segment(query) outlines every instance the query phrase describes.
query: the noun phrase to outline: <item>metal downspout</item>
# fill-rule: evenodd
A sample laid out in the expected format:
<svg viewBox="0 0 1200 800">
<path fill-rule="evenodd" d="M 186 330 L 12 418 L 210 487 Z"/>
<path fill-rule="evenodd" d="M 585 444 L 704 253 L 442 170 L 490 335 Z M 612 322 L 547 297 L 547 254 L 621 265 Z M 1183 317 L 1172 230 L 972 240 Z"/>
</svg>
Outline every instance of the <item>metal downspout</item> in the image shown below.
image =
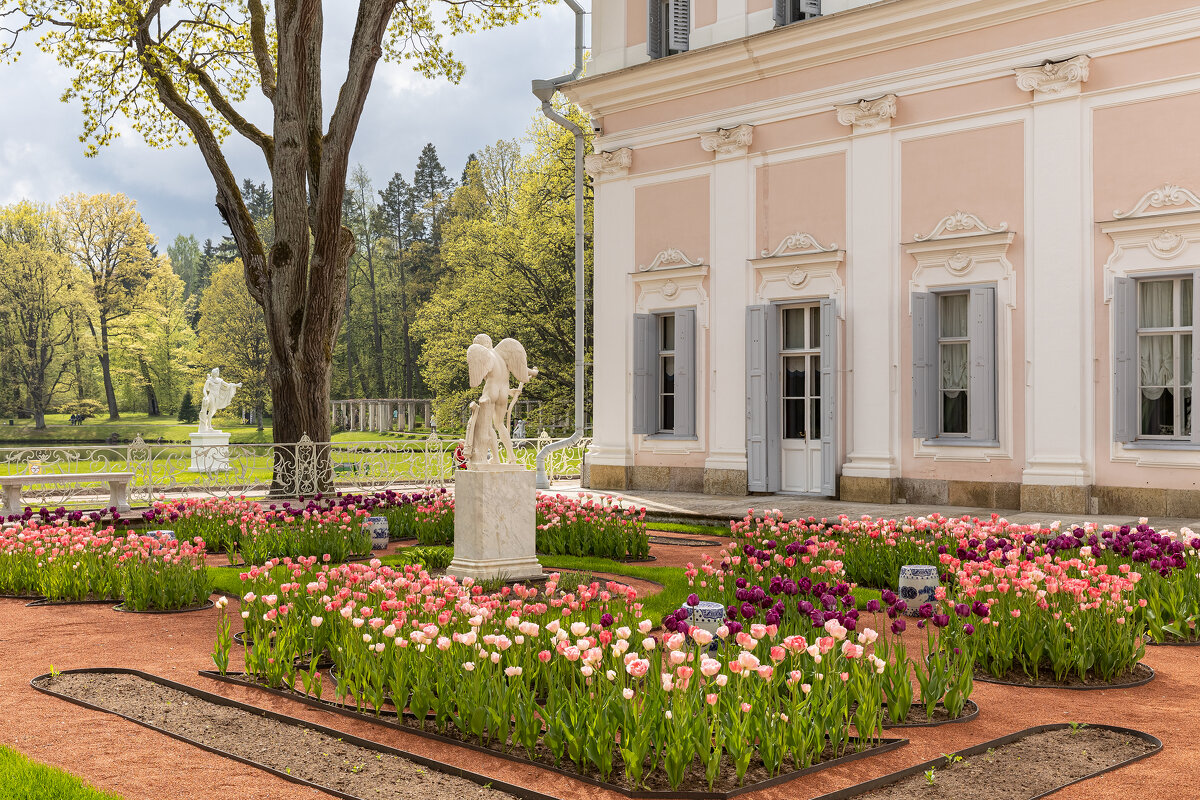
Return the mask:
<svg viewBox="0 0 1200 800">
<path fill-rule="evenodd" d="M 547 456 L 552 452 L 575 446 L 583 437 L 585 426 L 584 402 L 585 380 L 584 342 L 585 328 L 584 245 L 584 156 L 585 138 L 583 130 L 554 110 L 551 100 L 560 86 L 579 78 L 583 71 L 583 45 L 584 9 L 574 0 L 564 0 L 575 13 L 575 65 L 572 73 L 550 80 L 534 80 L 532 87 L 533 92 L 541 102 L 541 111 L 547 118 L 574 134 L 575 268 L 575 390 L 574 430 L 569 438 L 544 446 L 536 455 L 536 481 L 538 489 L 549 489 L 549 484 L 545 464 Z"/>
</svg>

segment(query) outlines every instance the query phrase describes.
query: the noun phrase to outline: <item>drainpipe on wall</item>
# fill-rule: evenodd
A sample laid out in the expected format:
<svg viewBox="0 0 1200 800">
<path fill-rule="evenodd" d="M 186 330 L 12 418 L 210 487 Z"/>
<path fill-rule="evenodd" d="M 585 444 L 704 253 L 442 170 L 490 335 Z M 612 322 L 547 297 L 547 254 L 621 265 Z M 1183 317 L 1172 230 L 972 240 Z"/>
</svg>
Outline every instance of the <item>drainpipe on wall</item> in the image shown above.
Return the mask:
<svg viewBox="0 0 1200 800">
<path fill-rule="evenodd" d="M 584 175 L 583 171 L 585 139 L 583 130 L 554 110 L 551 100 L 561 85 L 579 79 L 583 70 L 583 47 L 584 9 L 574 0 L 564 0 L 575 14 L 575 65 L 572 73 L 549 80 L 533 80 L 532 91 L 541 102 L 541 111 L 547 118 L 574 134 L 575 268 L 575 332 L 574 431 L 569 438 L 545 446 L 538 453 L 536 459 L 536 484 L 539 489 L 549 489 L 545 463 L 547 456 L 554 451 L 565 449 L 578 443 L 583 437 L 585 425 L 584 402 L 585 378 L 584 347 L 585 320 L 584 261 Z"/>
</svg>

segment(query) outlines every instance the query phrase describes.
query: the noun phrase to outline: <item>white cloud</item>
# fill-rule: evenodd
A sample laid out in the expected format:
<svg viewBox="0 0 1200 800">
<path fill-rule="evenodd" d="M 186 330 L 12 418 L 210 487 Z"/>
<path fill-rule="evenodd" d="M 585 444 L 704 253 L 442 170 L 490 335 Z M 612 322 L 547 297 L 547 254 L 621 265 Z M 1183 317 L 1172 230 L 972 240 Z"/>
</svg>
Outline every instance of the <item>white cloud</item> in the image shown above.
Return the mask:
<svg viewBox="0 0 1200 800">
<path fill-rule="evenodd" d="M 454 41 L 453 47 L 468 69 L 458 86 L 423 78 L 405 64 L 379 64 L 352 153 L 352 162 L 364 164 L 379 189 L 397 172 L 410 176 L 423 144 L 433 141 L 449 174 L 457 179 L 467 156 L 500 138 L 521 138 L 539 106 L 530 91 L 530 80 L 563 74 L 573 58 L 573 14 L 560 4 L 544 11 L 543 16 L 510 28 L 480 33 Z M 28 46 L 18 64 L 0 66 L 0 104 L 6 123 L 0 134 L 0 203 L 26 198 L 49 203 L 70 192 L 122 192 L 134 198 L 163 248 L 179 233 L 193 233 L 199 238 L 218 238 L 225 232 L 213 206 L 214 186 L 195 146 L 157 150 L 148 146 L 122 121 L 123 136 L 93 159 L 85 158 L 78 138 L 83 124 L 78 106 L 58 101 L 70 71 Z M 348 46 L 352 15 L 328 15 L 326 29 L 325 78 L 326 114 L 333 108 Z M 227 155 L 239 179 L 264 180 L 268 174 L 259 151 L 235 135 L 227 141 Z M 263 126 L 271 125 L 264 101 L 251 99 L 248 112 Z"/>
</svg>

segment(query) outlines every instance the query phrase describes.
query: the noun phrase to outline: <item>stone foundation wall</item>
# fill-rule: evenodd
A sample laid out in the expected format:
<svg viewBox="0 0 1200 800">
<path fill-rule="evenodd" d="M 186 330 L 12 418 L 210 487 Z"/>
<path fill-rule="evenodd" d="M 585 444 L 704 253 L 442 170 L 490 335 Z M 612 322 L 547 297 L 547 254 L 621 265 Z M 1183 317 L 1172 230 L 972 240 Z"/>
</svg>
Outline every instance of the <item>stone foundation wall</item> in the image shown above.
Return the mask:
<svg viewBox="0 0 1200 800">
<path fill-rule="evenodd" d="M 886 504 L 905 503 L 916 505 L 946 505 L 1004 510 L 1015 510 L 1077 515 L 1120 515 L 1156 517 L 1200 518 L 1200 490 L 1094 486 L 1059 486 L 1023 485 L 1018 483 L 899 478 L 895 479 L 841 476 L 839 483 L 839 499 L 845 501 Z"/>
<path fill-rule="evenodd" d="M 699 467 L 655 466 L 632 466 L 588 465 L 586 486 L 599 490 L 639 490 L 691 492 L 719 495 L 744 496 L 748 493 L 746 471 L 707 469 Z"/>
</svg>

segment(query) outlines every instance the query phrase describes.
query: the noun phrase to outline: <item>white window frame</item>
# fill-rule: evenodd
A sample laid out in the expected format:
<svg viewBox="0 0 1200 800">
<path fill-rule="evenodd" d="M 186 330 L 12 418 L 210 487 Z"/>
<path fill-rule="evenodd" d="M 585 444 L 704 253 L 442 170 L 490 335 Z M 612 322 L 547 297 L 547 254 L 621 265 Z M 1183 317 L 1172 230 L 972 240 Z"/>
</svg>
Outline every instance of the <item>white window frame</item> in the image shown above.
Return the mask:
<svg viewBox="0 0 1200 800">
<path fill-rule="evenodd" d="M 1196 377 L 1193 372 L 1189 385 L 1183 386 L 1181 382 L 1184 364 L 1182 356 L 1182 340 L 1185 335 L 1193 337 L 1192 346 L 1197 345 L 1194 336 L 1196 321 L 1193 314 L 1192 325 L 1182 326 L 1183 302 L 1182 284 L 1186 279 L 1193 282 L 1193 294 L 1196 290 L 1194 272 L 1184 272 L 1167 275 L 1138 277 L 1135 281 L 1139 317 L 1136 321 L 1138 342 L 1137 395 L 1137 435 L 1135 441 L 1168 442 L 1190 442 L 1193 436 L 1184 426 L 1184 416 L 1183 389 L 1189 389 L 1193 391 Z M 1168 335 L 1172 336 L 1172 385 L 1149 387 L 1170 390 L 1174 399 L 1173 434 L 1144 434 L 1143 409 L 1140 400 L 1145 386 L 1142 382 L 1140 365 L 1141 339 Z M 1140 300 L 1142 288 L 1145 284 L 1171 282 L 1172 288 L 1172 326 L 1159 328 L 1143 327 L 1140 319 Z"/>
<path fill-rule="evenodd" d="M 964 287 L 934 292 L 937 302 L 935 319 L 937 327 L 937 362 L 938 367 L 937 390 L 937 412 L 938 422 L 935 440 L 953 439 L 957 438 L 970 439 L 970 417 L 973 407 L 969 382 L 965 389 L 957 390 L 967 393 L 968 430 L 960 432 L 950 432 L 946 430 L 944 394 L 949 391 L 943 383 L 943 373 L 940 367 L 943 349 L 948 345 L 966 344 L 967 348 L 967 365 L 971 363 L 972 356 L 969 315 L 970 311 L 970 291 Z M 942 300 L 953 295 L 966 297 L 968 305 L 968 320 L 966 333 L 962 336 L 944 336 L 942 332 Z"/>
<path fill-rule="evenodd" d="M 675 315 L 673 311 L 654 315 L 658 355 L 656 381 L 656 409 L 657 417 L 655 427 L 657 436 L 674 436 L 676 431 L 675 418 L 676 413 L 675 402 L 677 387 L 673 385 L 670 393 L 665 391 L 665 366 L 667 359 L 671 361 L 672 374 L 674 377 L 676 366 L 675 361 L 676 351 L 674 343 L 675 335 Z M 665 403 L 669 396 L 672 408 L 672 424 L 669 428 L 665 426 Z M 665 329 L 668 318 L 671 322 L 671 346 L 668 350 L 665 344 Z"/>
</svg>

